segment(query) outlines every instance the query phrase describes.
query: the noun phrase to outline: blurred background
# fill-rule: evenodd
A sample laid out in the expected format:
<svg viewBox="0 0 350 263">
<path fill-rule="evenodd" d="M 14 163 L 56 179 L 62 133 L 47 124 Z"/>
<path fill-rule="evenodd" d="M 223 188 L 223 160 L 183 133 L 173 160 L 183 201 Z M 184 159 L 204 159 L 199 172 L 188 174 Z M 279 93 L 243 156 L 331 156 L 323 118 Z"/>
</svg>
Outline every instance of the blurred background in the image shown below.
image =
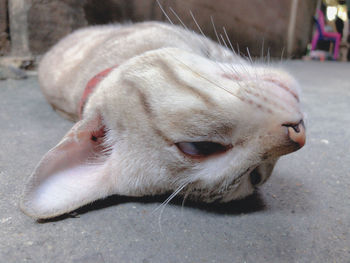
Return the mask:
<svg viewBox="0 0 350 263">
<path fill-rule="evenodd" d="M 193 30 L 198 31 L 194 21 L 190 14 L 191 10 L 205 34 L 215 40 L 216 39 L 211 19 L 211 15 L 218 31 L 223 34 L 224 26 L 234 47 L 239 48 L 241 53 L 247 55 L 247 47 L 252 57 L 259 57 L 263 54 L 278 58 L 296 58 L 345 61 L 349 61 L 349 28 L 348 13 L 350 0 L 310 0 L 306 1 L 298 0 L 252 0 L 248 1 L 236 0 L 159 0 L 160 3 L 175 23 L 181 23 L 170 10 L 171 7 L 187 26 Z M 23 69 L 35 68 L 37 58 L 45 52 L 61 38 L 78 28 L 93 25 L 134 21 L 158 20 L 163 21 L 167 20 L 155 0 L 0 0 L 0 63 Z"/>
<path fill-rule="evenodd" d="M 289 263 L 350 262 L 350 93 L 349 35 L 349 1 L 335 0 L 158 0 L 175 23 L 180 23 L 170 10 L 171 7 L 189 28 L 199 31 L 190 14 L 190 9 L 206 35 L 216 40 L 211 20 L 212 15 L 217 29 L 222 34 L 225 27 L 233 46 L 245 55 L 248 47 L 252 57 L 258 58 L 269 53 L 274 60 L 289 59 L 277 64 L 295 76 L 304 91 L 301 101 L 307 116 L 307 143 L 303 149 L 280 159 L 271 178 L 256 194 L 244 200 L 218 205 L 183 204 L 181 199 L 164 207 L 160 206 L 167 197 L 153 199 L 112 196 L 60 218 L 44 222 L 37 222 L 21 213 L 18 204 L 25 180 L 45 153 L 56 144 L 72 126 L 71 122 L 62 118 L 52 110 L 41 92 L 35 75 L 37 63 L 45 52 L 60 39 L 74 30 L 85 26 L 119 22 L 154 20 L 167 21 L 155 0 L 0 0 L 0 157 L 0 262 L 10 262 L 125 263 L 159 263 L 284 262 Z"/>
</svg>

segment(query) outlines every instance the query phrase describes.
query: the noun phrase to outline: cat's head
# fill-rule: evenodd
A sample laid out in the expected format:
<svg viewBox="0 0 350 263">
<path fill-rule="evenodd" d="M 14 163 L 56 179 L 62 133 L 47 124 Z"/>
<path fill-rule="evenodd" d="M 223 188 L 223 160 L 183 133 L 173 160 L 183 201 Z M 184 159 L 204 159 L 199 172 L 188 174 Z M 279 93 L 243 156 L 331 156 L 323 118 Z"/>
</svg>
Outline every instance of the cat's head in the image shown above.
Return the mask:
<svg viewBox="0 0 350 263">
<path fill-rule="evenodd" d="M 21 204 L 22 210 L 36 218 L 48 218 L 68 212 L 95 200 L 113 194 L 136 196 L 151 195 L 178 190 L 191 197 L 205 201 L 228 201 L 244 197 L 252 193 L 255 187 L 266 181 L 279 157 L 299 149 L 305 144 L 305 131 L 299 99 L 299 91 L 295 80 L 285 72 L 265 67 L 253 66 L 248 63 L 223 64 L 173 48 L 169 48 L 149 52 L 134 58 L 116 68 L 101 82 L 86 104 L 83 117 L 68 133 L 58 145 L 46 154 L 28 181 Z"/>
</svg>

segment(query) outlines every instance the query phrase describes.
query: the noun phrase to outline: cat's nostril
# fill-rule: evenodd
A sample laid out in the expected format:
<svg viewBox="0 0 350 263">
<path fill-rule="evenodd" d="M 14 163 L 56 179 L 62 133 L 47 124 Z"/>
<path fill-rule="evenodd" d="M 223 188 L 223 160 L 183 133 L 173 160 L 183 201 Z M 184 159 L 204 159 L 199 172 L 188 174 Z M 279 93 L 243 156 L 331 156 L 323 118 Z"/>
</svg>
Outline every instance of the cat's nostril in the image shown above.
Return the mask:
<svg viewBox="0 0 350 263">
<path fill-rule="evenodd" d="M 281 125 L 287 127 L 288 131 L 288 135 L 291 140 L 299 145 L 300 148 L 304 146 L 305 145 L 306 137 L 305 128 L 303 120 L 296 124 L 285 124 Z"/>
</svg>

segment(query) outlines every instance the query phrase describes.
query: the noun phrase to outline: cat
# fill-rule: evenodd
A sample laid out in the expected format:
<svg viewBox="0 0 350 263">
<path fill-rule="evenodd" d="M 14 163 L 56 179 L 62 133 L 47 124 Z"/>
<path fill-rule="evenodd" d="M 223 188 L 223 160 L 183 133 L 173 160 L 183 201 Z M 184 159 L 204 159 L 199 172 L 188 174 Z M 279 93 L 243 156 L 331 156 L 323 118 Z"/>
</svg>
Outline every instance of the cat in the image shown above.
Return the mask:
<svg viewBox="0 0 350 263">
<path fill-rule="evenodd" d="M 239 56 L 234 51 L 203 36 L 178 26 L 160 22 L 144 22 L 135 24 L 94 26 L 79 30 L 67 36 L 46 53 L 38 67 L 38 76 L 41 89 L 47 100 L 58 113 L 77 122 L 58 144 L 44 156 L 27 182 L 21 200 L 20 207 L 25 214 L 37 219 L 56 217 L 99 199 L 115 194 L 130 196 L 154 195 L 172 192 L 168 200 L 177 194 L 205 202 L 225 202 L 246 197 L 268 179 L 279 157 L 300 149 L 305 143 L 304 115 L 300 105 L 300 89 L 296 80 L 286 72 L 269 66 L 254 64 Z"/>
</svg>

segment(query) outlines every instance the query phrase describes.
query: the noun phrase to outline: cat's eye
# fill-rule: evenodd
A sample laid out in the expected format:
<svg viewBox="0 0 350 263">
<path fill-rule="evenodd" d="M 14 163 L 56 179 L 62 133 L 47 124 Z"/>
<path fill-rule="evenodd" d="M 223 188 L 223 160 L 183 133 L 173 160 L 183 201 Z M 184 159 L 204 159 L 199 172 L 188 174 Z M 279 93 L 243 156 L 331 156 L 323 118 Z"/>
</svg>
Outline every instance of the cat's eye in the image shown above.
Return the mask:
<svg viewBox="0 0 350 263">
<path fill-rule="evenodd" d="M 181 152 L 193 158 L 207 157 L 216 154 L 225 152 L 229 149 L 232 148 L 232 145 L 225 145 L 218 143 L 207 141 L 202 141 L 198 142 L 180 142 L 175 144 Z"/>
</svg>

